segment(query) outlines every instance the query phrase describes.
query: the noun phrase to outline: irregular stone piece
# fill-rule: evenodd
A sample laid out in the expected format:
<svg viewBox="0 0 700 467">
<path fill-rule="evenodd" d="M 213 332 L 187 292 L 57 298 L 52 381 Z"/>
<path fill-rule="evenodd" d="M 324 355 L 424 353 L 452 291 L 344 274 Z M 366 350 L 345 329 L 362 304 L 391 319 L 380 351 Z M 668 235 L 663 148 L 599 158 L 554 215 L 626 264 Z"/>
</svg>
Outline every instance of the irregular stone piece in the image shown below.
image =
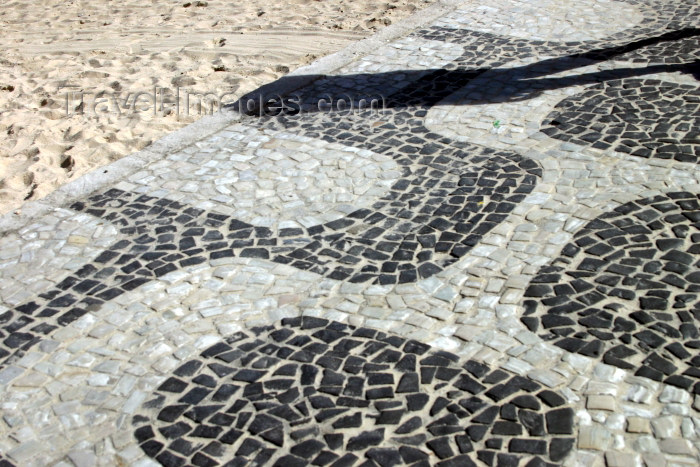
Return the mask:
<svg viewBox="0 0 700 467">
<path fill-rule="evenodd" d="M 640 455 L 636 454 L 624 453 L 616 451 L 607 451 L 605 454 L 605 461 L 607 467 L 631 467 L 640 465 L 639 460 Z"/>
<path fill-rule="evenodd" d="M 694 450 L 693 450 L 689 441 L 684 439 L 678 438 L 668 438 L 670 439 L 665 439 L 660 442 L 660 446 L 662 451 L 669 454 L 678 455 L 683 455 L 690 456 L 694 455 Z"/>
<path fill-rule="evenodd" d="M 587 397 L 586 408 L 593 410 L 598 410 L 615 411 L 616 405 L 615 398 L 611 396 L 599 395 L 590 395 Z"/>
<path fill-rule="evenodd" d="M 612 434 L 606 429 L 598 425 L 582 426 L 579 431 L 578 444 L 578 449 L 589 449 L 601 451 L 606 451 L 610 446 L 612 442 Z"/>
<path fill-rule="evenodd" d="M 650 420 L 640 417 L 627 417 L 627 431 L 631 433 L 651 433 Z"/>
</svg>

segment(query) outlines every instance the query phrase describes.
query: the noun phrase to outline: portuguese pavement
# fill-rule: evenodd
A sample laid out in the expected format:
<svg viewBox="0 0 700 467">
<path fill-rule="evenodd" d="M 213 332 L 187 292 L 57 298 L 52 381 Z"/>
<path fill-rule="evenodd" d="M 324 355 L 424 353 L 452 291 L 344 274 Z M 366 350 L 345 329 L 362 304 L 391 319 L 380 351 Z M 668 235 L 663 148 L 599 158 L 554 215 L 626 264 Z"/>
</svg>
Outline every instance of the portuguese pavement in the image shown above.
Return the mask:
<svg viewBox="0 0 700 467">
<path fill-rule="evenodd" d="M 700 463 L 700 81 L 699 4 L 674 0 L 493 1 L 459 3 L 388 41 L 264 105 L 239 106 L 226 125 L 155 158 L 138 160 L 116 181 L 93 184 L 89 192 L 23 216 L 0 237 L 0 465 L 275 466 L 691 466 Z"/>
</svg>

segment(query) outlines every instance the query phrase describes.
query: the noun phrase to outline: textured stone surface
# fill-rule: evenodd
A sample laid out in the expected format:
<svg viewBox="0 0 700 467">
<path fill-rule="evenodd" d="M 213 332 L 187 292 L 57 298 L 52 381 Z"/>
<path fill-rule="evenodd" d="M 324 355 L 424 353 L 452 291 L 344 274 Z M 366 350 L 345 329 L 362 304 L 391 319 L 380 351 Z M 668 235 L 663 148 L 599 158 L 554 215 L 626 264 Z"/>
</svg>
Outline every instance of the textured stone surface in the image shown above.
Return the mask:
<svg viewBox="0 0 700 467">
<path fill-rule="evenodd" d="M 547 332 L 546 338 L 565 350 L 599 358 L 608 364 L 633 371 L 638 375 L 698 393 L 700 387 L 694 362 L 697 355 L 698 332 L 697 328 L 698 284 L 696 276 L 700 260 L 692 253 L 699 249 L 694 242 L 700 238 L 697 220 L 700 210 L 697 195 L 685 192 L 674 192 L 667 195 L 627 203 L 587 224 L 562 251 L 563 255 L 549 266 L 543 267 L 525 292 L 527 311 L 522 319 L 533 332 Z M 542 308 L 547 310 L 540 318 L 537 311 Z"/>
<path fill-rule="evenodd" d="M 572 97 L 561 102 L 543 125 L 542 132 L 551 137 L 603 149 L 612 148 L 638 157 L 672 159 L 688 162 L 697 162 L 700 151 L 700 144 L 697 137 L 697 129 L 700 125 L 699 106 L 700 93 L 696 86 L 668 83 L 655 79 L 623 79 L 588 88 L 584 94 Z"/>
<path fill-rule="evenodd" d="M 553 444 L 564 443 L 573 432 L 573 410 L 556 402 L 563 399 L 534 382 L 471 360 L 460 362 L 457 355 L 432 351 L 425 345 L 393 335 L 311 317 L 286 319 L 278 326 L 252 330 L 254 335 L 239 333 L 207 349 L 175 370 L 134 418 L 135 434 L 144 452 L 162 462 L 165 458 L 195 463 L 229 460 L 241 463 L 260 462 L 273 456 L 299 463 L 341 458 L 348 453 L 359 458 L 387 458 L 386 462 L 423 458 L 432 464 L 441 461 L 465 462 L 497 456 L 524 459 L 548 460 Z M 560 449 L 556 456 L 566 456 Z"/>
<path fill-rule="evenodd" d="M 116 185 L 105 185 L 71 205 L 58 207 L 0 238 L 0 465 L 288 465 L 697 465 L 700 434 L 697 317 L 700 170 L 697 165 L 697 4 L 651 0 L 560 2 L 499 0 L 489 4 L 469 2 L 296 91 L 285 110 L 270 105 L 203 139 L 144 164 Z M 379 109 L 357 109 L 376 97 Z"/>
</svg>

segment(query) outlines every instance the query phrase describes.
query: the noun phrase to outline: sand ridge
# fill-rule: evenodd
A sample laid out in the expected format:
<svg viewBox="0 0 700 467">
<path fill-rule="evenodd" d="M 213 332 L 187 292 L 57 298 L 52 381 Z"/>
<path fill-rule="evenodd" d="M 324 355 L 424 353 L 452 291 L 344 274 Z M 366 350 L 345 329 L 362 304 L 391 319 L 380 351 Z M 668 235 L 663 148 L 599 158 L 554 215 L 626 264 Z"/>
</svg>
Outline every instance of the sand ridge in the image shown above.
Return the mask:
<svg viewBox="0 0 700 467">
<path fill-rule="evenodd" d="M 40 199 L 64 183 L 142 148 L 166 134 L 196 120 L 201 114 L 196 95 L 224 96 L 229 102 L 319 57 L 335 51 L 430 4 L 435 0 L 387 0 L 382 2 L 338 0 L 333 2 L 300 0 L 229 2 L 221 0 L 168 2 L 161 0 L 91 1 L 19 0 L 8 2 L 0 12 L 0 29 L 5 47 L 0 52 L 0 184 L 0 213 L 19 208 L 25 200 Z M 183 94 L 195 95 L 185 112 Z"/>
</svg>

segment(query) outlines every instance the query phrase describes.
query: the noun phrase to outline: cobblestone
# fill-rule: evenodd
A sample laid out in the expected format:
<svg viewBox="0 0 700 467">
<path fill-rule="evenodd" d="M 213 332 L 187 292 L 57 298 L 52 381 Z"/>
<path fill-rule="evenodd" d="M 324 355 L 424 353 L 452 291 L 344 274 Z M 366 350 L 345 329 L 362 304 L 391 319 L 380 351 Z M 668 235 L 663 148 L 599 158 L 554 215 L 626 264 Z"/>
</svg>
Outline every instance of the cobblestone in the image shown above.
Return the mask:
<svg viewBox="0 0 700 467">
<path fill-rule="evenodd" d="M 4 233 L 0 241 L 0 408 L 0 465 L 216 465 L 221 464 L 300 465 L 698 465 L 698 452 L 698 325 L 700 174 L 698 170 L 697 5 L 649 0 L 554 2 L 498 0 L 487 5 L 464 1 L 437 21 L 425 24 L 297 90 L 291 108 L 243 116 L 220 131 L 147 164 L 120 182 Z M 381 97 L 381 110 L 321 108 L 339 95 L 356 103 Z"/>
</svg>

